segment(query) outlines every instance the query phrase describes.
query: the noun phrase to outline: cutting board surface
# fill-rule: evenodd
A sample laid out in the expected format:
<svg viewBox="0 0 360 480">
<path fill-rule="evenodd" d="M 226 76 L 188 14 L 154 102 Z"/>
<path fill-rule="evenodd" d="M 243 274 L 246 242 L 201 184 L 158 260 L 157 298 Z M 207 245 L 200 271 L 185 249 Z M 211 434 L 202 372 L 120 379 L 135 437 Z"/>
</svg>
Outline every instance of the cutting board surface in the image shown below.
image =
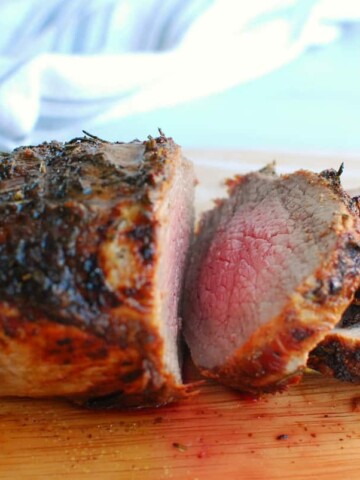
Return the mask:
<svg viewBox="0 0 360 480">
<path fill-rule="evenodd" d="M 284 393 L 255 399 L 206 381 L 198 395 L 181 403 L 157 409 L 130 411 L 90 411 L 76 407 L 60 400 L 0 399 L 0 480 L 56 479 L 153 480 L 167 479 L 218 480 L 253 480 L 360 479 L 360 386 L 345 384 L 313 374 L 307 374 L 301 383 Z M 341 161 L 345 160 L 344 184 L 347 189 L 357 189 L 360 185 L 360 157 L 347 158 L 244 152 L 188 151 L 187 155 L 195 161 L 199 185 L 197 195 L 197 212 L 211 206 L 211 199 L 222 195 L 221 180 L 234 174 L 255 170 L 277 158 L 279 172 L 288 172 L 300 168 L 309 168 L 317 171 L 331 167 L 338 169 Z M 188 362 L 187 378 L 194 378 L 194 372 Z"/>
</svg>

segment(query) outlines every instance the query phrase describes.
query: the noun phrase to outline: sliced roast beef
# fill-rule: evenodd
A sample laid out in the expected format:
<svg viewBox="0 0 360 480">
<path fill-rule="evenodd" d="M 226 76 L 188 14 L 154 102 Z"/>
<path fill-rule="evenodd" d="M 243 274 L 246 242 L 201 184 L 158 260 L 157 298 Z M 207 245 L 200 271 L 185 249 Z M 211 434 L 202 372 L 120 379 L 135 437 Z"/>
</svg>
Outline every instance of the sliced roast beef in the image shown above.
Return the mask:
<svg viewBox="0 0 360 480">
<path fill-rule="evenodd" d="M 185 388 L 181 384 L 178 346 L 180 326 L 178 307 L 186 254 L 193 228 L 194 175 L 192 165 L 182 156 L 179 146 L 162 134 L 157 138 L 143 142 L 109 143 L 92 136 L 75 139 L 67 143 L 50 142 L 34 147 L 24 147 L 0 156 L 0 395 L 41 397 L 46 396 L 65 396 L 80 402 L 132 405 L 162 404 L 185 395 Z"/>
<path fill-rule="evenodd" d="M 320 372 L 324 375 L 334 377 L 342 381 L 346 381 L 354 383 L 360 383 L 360 290 L 358 290 L 352 303 L 346 310 L 339 323 L 336 327 L 326 334 L 325 338 L 320 342 L 310 354 L 308 362 L 309 367 Z M 360 198 L 357 191 L 353 201 L 360 207 Z"/>
<path fill-rule="evenodd" d="M 324 375 L 334 377 L 342 381 L 346 381 L 356 383 L 360 383 L 360 291 L 358 291 L 354 301 L 345 312 L 339 324 L 329 332 L 310 354 L 308 362 L 309 367 L 320 372 Z"/>
<path fill-rule="evenodd" d="M 218 201 L 215 208 L 203 215 L 192 251 L 189 268 L 186 277 L 183 312 L 185 337 L 191 351 L 192 358 L 203 374 L 235 388 L 255 392 L 280 390 L 290 383 L 298 380 L 307 362 L 309 352 L 341 318 L 359 284 L 358 268 L 360 263 L 360 231 L 357 206 L 341 188 L 340 173 L 332 170 L 317 174 L 305 171 L 278 177 L 270 167 L 260 172 L 237 177 L 228 182 L 229 198 Z"/>
</svg>

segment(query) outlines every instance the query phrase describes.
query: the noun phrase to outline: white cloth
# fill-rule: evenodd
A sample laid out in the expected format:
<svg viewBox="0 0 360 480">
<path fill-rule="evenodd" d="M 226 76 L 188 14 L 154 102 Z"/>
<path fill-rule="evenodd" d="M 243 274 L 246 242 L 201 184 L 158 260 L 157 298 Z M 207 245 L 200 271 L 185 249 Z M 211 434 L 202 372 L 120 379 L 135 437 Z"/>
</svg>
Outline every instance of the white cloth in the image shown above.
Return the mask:
<svg viewBox="0 0 360 480">
<path fill-rule="evenodd" d="M 55 138 L 61 140 L 79 134 L 84 125 L 92 125 L 96 134 L 96 126 L 104 122 L 136 113 L 172 105 L 217 92 L 262 75 L 294 59 L 310 46 L 328 43 L 336 39 L 345 21 L 360 21 L 360 2 L 347 0 L 243 0 L 69 0 L 0 0 L 0 150 L 10 149 L 22 144 L 32 144 Z"/>
</svg>

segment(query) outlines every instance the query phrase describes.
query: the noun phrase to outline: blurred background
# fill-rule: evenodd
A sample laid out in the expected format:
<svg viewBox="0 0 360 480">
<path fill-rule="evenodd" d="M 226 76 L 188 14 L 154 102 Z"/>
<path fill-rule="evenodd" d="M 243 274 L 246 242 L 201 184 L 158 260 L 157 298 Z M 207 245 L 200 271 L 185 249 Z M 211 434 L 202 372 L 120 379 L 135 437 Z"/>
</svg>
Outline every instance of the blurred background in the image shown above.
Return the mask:
<svg viewBox="0 0 360 480">
<path fill-rule="evenodd" d="M 159 126 L 185 148 L 221 148 L 272 151 L 294 151 L 360 155 L 360 0 L 352 0 L 138 0 L 0 0 L 0 150 L 8 150 L 20 145 L 40 143 L 45 140 L 66 140 L 80 135 L 82 128 L 107 140 L 130 140 L 156 134 Z"/>
</svg>

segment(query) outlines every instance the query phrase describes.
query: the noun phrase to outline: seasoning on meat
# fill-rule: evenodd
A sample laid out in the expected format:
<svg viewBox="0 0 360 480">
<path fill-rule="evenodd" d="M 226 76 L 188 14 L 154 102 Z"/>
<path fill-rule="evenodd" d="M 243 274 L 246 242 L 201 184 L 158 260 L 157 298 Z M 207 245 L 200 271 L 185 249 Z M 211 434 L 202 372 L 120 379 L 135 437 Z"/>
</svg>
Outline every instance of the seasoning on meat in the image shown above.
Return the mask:
<svg viewBox="0 0 360 480">
<path fill-rule="evenodd" d="M 354 383 L 360 383 L 360 304 L 359 306 L 360 291 L 358 291 L 353 302 L 345 312 L 339 324 L 326 335 L 324 339 L 320 342 L 310 354 L 308 362 L 309 367 L 320 372 L 324 375 L 334 377 L 342 381 L 346 381 Z"/>
<path fill-rule="evenodd" d="M 179 356 L 180 320 L 178 306 L 186 254 L 193 228 L 194 177 L 192 164 L 183 157 L 178 146 L 160 131 L 160 136 L 144 142 L 110 143 L 89 135 L 64 143 L 52 142 L 33 147 L 21 147 L 8 154 L 0 154 L 0 395 L 23 396 L 64 396 L 89 405 L 120 405 L 140 406 L 165 403 L 185 396 L 187 388 L 181 384 Z"/>
</svg>

